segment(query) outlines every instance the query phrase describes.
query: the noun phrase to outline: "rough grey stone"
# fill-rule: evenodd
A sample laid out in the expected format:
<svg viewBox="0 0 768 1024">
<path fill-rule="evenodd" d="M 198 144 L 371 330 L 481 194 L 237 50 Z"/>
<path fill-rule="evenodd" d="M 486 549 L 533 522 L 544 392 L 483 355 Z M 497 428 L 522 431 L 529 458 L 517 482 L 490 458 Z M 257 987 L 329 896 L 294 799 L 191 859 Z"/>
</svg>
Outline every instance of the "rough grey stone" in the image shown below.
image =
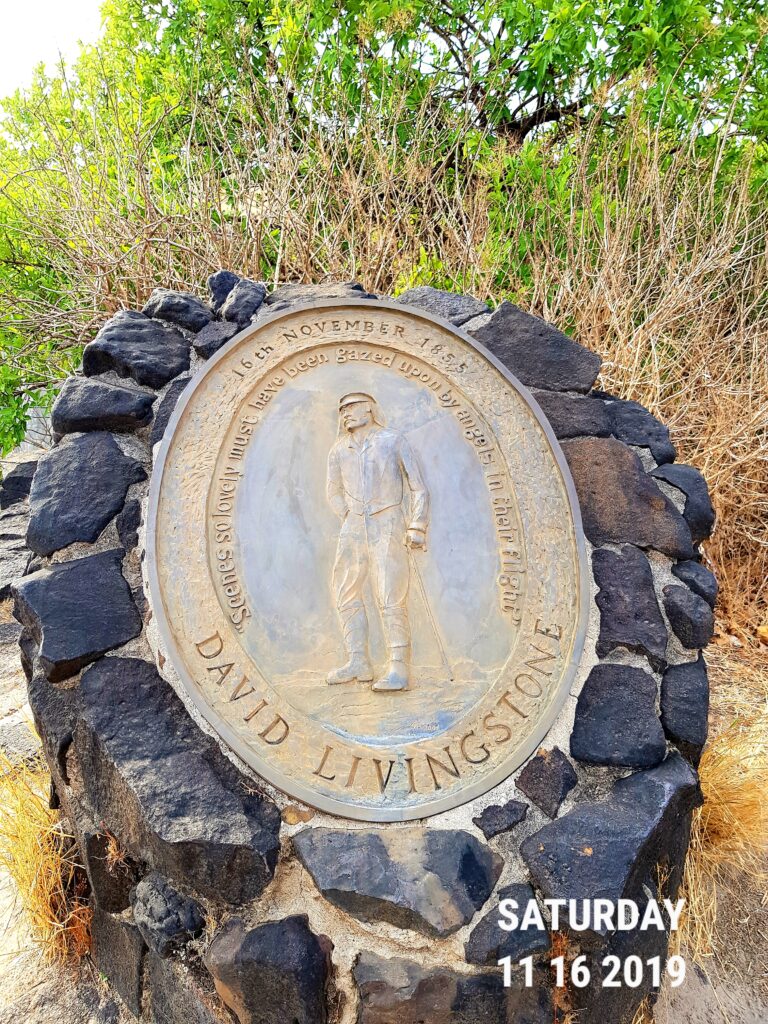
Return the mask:
<svg viewBox="0 0 768 1024">
<path fill-rule="evenodd" d="M 187 374 L 174 380 L 159 402 L 150 434 L 150 448 L 162 440 L 169 421 L 174 411 L 179 398 L 189 382 L 190 378 Z"/>
<path fill-rule="evenodd" d="M 320 891 L 330 902 L 364 921 L 385 921 L 402 928 L 413 928 L 429 935 L 446 936 L 466 924 L 489 897 L 498 879 L 502 864 L 500 857 L 466 831 L 435 830 L 414 827 L 397 831 L 371 830 L 342 831 L 325 828 L 307 828 L 292 837 L 296 852 Z"/>
<path fill-rule="evenodd" d="M 660 466 L 652 471 L 652 475 L 676 488 L 686 496 L 683 513 L 690 528 L 694 543 L 698 543 L 706 539 L 711 535 L 715 521 L 715 513 L 709 495 L 707 484 L 702 474 L 692 466 L 683 465 Z"/>
<path fill-rule="evenodd" d="M 631 543 L 643 548 L 654 548 L 674 558 L 687 559 L 693 556 L 693 547 L 687 523 L 668 498 L 661 492 L 652 478 L 644 472 L 640 458 L 620 441 L 612 438 L 585 438 L 563 441 L 562 447 L 569 465 L 579 500 L 585 534 L 592 544 L 599 546 L 610 543 Z"/>
<path fill-rule="evenodd" d="M 29 494 L 33 477 L 38 464 L 38 460 L 29 460 L 17 464 L 3 476 L 0 486 L 0 511 L 25 500 Z"/>
<path fill-rule="evenodd" d="M 221 307 L 220 312 L 222 319 L 236 324 L 240 329 L 248 325 L 261 306 L 266 296 L 266 288 L 264 284 L 251 281 L 247 279 L 241 279 L 232 289 Z"/>
<path fill-rule="evenodd" d="M 209 277 L 207 283 L 208 288 L 211 299 L 211 305 L 215 313 L 219 312 L 226 299 L 234 287 L 241 280 L 239 276 L 227 270 L 221 269 Z"/>
<path fill-rule="evenodd" d="M 475 972 L 463 975 L 446 967 L 430 969 L 401 958 L 385 959 L 369 952 L 362 952 L 355 965 L 353 975 L 360 996 L 357 1024 L 551 1024 L 554 1019 L 550 987 L 544 971 L 535 972 L 534 985 L 526 989 L 521 972 L 513 972 L 513 985 L 505 990 L 500 970 Z"/>
<path fill-rule="evenodd" d="M 309 284 L 287 283 L 280 286 L 266 298 L 262 315 L 271 314 L 297 304 L 336 298 L 341 299 L 376 299 L 376 295 L 367 291 L 358 282 L 329 282 L 321 284 Z"/>
<path fill-rule="evenodd" d="M 197 332 L 203 329 L 213 318 L 213 311 L 193 295 L 188 293 L 175 291 L 162 288 L 155 288 L 151 294 L 142 311 L 146 316 L 166 321 L 193 332 Z"/>
<path fill-rule="evenodd" d="M 502 888 L 497 892 L 498 901 L 515 900 L 518 908 L 518 928 L 511 931 L 503 930 L 499 925 L 500 914 L 496 900 L 492 909 L 482 917 L 472 930 L 465 945 L 465 958 L 469 963 L 495 967 L 502 957 L 509 956 L 515 964 L 524 957 L 550 950 L 550 936 L 548 931 L 541 931 L 534 927 L 523 930 L 520 926 L 529 901 L 536 901 L 533 887 L 526 883 L 515 883 Z"/>
<path fill-rule="evenodd" d="M 517 789 L 527 796 L 550 818 L 554 818 L 562 802 L 577 783 L 577 776 L 571 764 L 559 748 L 555 746 L 550 750 L 541 749 L 527 764 L 516 780 Z"/>
<path fill-rule="evenodd" d="M 213 977 L 219 996 L 236 1015 L 241 1024 L 323 1024 L 327 1021 L 326 986 L 328 980 L 331 945 L 325 937 L 320 938 L 310 930 L 306 915 L 296 915 L 248 930 L 240 919 L 232 919 L 216 933 L 204 958 L 205 964 Z"/>
<path fill-rule="evenodd" d="M 41 459 L 30 493 L 30 516 L 26 538 L 28 546 L 37 553 L 46 556 L 75 542 L 93 542 L 122 507 L 129 486 L 146 478 L 146 473 L 138 460 L 125 456 L 110 433 L 94 432 L 67 436 Z"/>
<path fill-rule="evenodd" d="M 154 393 L 136 388 L 122 387 L 99 379 L 72 377 L 65 382 L 52 409 L 51 418 L 52 429 L 56 437 L 78 432 L 97 431 L 131 432 L 149 423 L 152 416 L 152 405 L 155 398 Z"/>
<path fill-rule="evenodd" d="M 121 572 L 122 549 L 111 549 L 101 553 L 57 564 L 28 576 L 14 584 L 14 615 L 26 628 L 36 648 L 40 667 L 48 679 L 54 682 L 63 680 L 105 653 L 123 645 L 141 632 L 141 618 L 131 598 L 130 590 Z"/>
<path fill-rule="evenodd" d="M 121 311 L 105 324 L 93 341 L 86 345 L 83 354 L 83 373 L 89 377 L 112 371 L 123 377 L 130 377 L 138 383 L 156 389 L 161 388 L 189 367 L 190 347 L 185 337 L 173 327 L 167 327 L 135 311 Z"/>
<path fill-rule="evenodd" d="M 97 967 L 107 978 L 134 1016 L 138 1017 L 141 1009 L 141 987 L 142 965 L 145 949 L 143 940 L 136 926 L 126 917 L 109 914 L 98 907 L 94 907 L 91 929 L 92 941 L 91 955 Z"/>
<path fill-rule="evenodd" d="M 152 872 L 141 880 L 131 892 L 130 899 L 134 920 L 150 950 L 165 959 L 201 934 L 205 924 L 205 916 L 199 903 L 193 899 L 180 894 L 169 881 L 157 872 Z"/>
<path fill-rule="evenodd" d="M 600 613 L 600 631 L 595 650 L 600 658 L 604 657 L 619 647 L 647 656 L 653 668 L 660 669 L 664 665 L 668 635 L 656 596 L 651 568 L 647 558 L 639 549 L 626 544 L 618 553 L 606 548 L 595 549 L 592 560 L 594 576 L 599 589 L 596 600 Z"/>
<path fill-rule="evenodd" d="M 175 959 L 163 959 L 148 951 L 145 961 L 144 975 L 145 1009 L 152 1024 L 222 1024 L 223 1017 L 220 1000 L 215 993 L 211 977 L 194 962 L 191 966 L 188 962 L 183 964 Z"/>
<path fill-rule="evenodd" d="M 684 647 L 688 649 L 697 649 L 706 646 L 711 639 L 714 631 L 714 615 L 711 607 L 704 599 L 691 591 L 687 586 L 669 585 L 663 588 L 664 607 L 672 629 Z"/>
<path fill-rule="evenodd" d="M 691 560 L 676 563 L 672 567 L 672 573 L 692 590 L 696 594 L 707 602 L 711 609 L 715 608 L 718 591 L 718 584 L 715 575 L 701 563 Z"/>
<path fill-rule="evenodd" d="M 0 513 L 0 542 L 6 542 L 13 543 L 25 540 L 29 517 L 29 505 L 25 501 L 24 504 L 14 505 Z"/>
<path fill-rule="evenodd" d="M 611 433 L 610 423 L 604 402 L 591 396 L 575 397 L 553 391 L 534 391 L 534 396 L 549 422 L 556 437 L 560 440 L 583 436 L 593 436 L 606 437 Z"/>
<path fill-rule="evenodd" d="M 110 836 L 95 828 L 85 828 L 81 834 L 80 845 L 83 855 L 83 862 L 91 889 L 91 898 L 100 909 L 108 913 L 121 913 L 130 906 L 130 893 L 137 880 L 135 865 L 127 860 L 112 862 L 110 855 Z M 76 717 L 76 709 L 73 704 L 71 711 L 69 742 Z"/>
<path fill-rule="evenodd" d="M 138 545 L 138 532 L 141 522 L 141 502 L 135 499 L 126 503 L 123 509 L 116 518 L 116 526 L 119 539 L 127 553 Z"/>
<path fill-rule="evenodd" d="M 0 622 L 0 645 L 10 645 L 15 646 L 19 641 L 22 630 L 20 623 L 14 621 L 10 622 Z"/>
<path fill-rule="evenodd" d="M 280 816 L 273 804 L 244 779 L 211 737 L 204 735 L 187 713 L 177 695 L 149 663 L 133 658 L 106 658 L 83 674 L 80 689 L 82 712 L 73 736 L 86 796 L 98 819 L 123 842 L 131 857 L 203 894 L 231 902 L 241 902 L 258 896 L 271 879 L 277 859 Z"/>
<path fill-rule="evenodd" d="M 199 334 L 192 340 L 193 348 L 202 358 L 208 359 L 238 332 L 239 328 L 237 324 L 224 321 L 213 321 L 203 328 Z"/>
<path fill-rule="evenodd" d="M 615 783 L 609 796 L 604 802 L 581 804 L 525 839 L 520 849 L 537 888 L 549 899 L 639 898 L 644 881 L 658 863 L 671 863 L 672 857 L 679 859 L 684 851 L 677 843 L 693 809 L 703 803 L 696 774 L 678 753 L 672 753 L 660 766 L 636 773 Z M 583 942 L 588 933 L 579 933 Z"/>
<path fill-rule="evenodd" d="M 458 326 L 465 324 L 475 317 L 490 312 L 488 305 L 480 300 L 471 296 L 441 290 L 428 286 L 420 286 L 407 290 L 399 295 L 396 301 L 401 304 L 414 306 L 447 320 Z"/>
<path fill-rule="evenodd" d="M 668 667 L 662 678 L 661 691 L 661 720 L 667 737 L 676 744 L 686 758 L 697 764 L 708 735 L 709 689 L 707 670 L 704 658 L 700 653 L 697 661 Z"/>
<path fill-rule="evenodd" d="M 641 669 L 624 665 L 602 664 L 592 669 L 578 697 L 574 726 L 571 738 L 571 755 L 580 761 L 595 764 L 645 768 L 660 764 L 666 753 L 666 743 L 663 730 L 656 711 L 657 690 L 655 679 Z"/>
<path fill-rule="evenodd" d="M 488 349 L 524 384 L 544 390 L 588 392 L 593 385 L 600 369 L 600 357 L 572 340 L 547 322 L 523 311 L 512 303 L 503 302 L 495 311 L 487 324 L 473 333 L 475 338 Z"/>
<path fill-rule="evenodd" d="M 656 419 L 650 412 L 637 402 L 613 399 L 605 406 L 611 425 L 611 433 L 625 444 L 648 448 L 656 462 L 660 464 L 674 461 L 676 450 L 670 439 L 668 428 Z"/>
<path fill-rule="evenodd" d="M 28 572 L 31 554 L 24 540 L 0 540 L 0 600 L 5 600 L 11 596 L 14 584 Z"/>
<path fill-rule="evenodd" d="M 528 806 L 524 802 L 512 799 L 503 805 L 491 805 L 484 809 L 480 815 L 472 819 L 474 824 L 482 831 L 487 840 L 500 834 L 508 832 L 518 824 L 523 821 L 527 814 Z"/>
</svg>

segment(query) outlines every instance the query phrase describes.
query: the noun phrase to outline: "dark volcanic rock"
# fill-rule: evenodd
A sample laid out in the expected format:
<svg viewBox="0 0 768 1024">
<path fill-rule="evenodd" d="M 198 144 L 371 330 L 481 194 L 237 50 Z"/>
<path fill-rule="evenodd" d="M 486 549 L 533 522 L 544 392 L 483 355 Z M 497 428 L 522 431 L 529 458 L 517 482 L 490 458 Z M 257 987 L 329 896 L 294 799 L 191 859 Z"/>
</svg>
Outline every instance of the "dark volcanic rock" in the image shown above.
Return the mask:
<svg viewBox="0 0 768 1024">
<path fill-rule="evenodd" d="M 141 502 L 135 499 L 126 503 L 123 509 L 116 518 L 116 527 L 120 541 L 127 553 L 138 545 L 138 532 L 141 522 Z"/>
<path fill-rule="evenodd" d="M 211 305 L 215 313 L 219 312 L 226 299 L 234 287 L 241 280 L 239 276 L 227 270 L 221 269 L 209 277 L 207 283 L 208 288 L 211 299 Z"/>
<path fill-rule="evenodd" d="M 676 450 L 670 439 L 669 430 L 638 402 L 613 399 L 605 406 L 611 425 L 611 433 L 625 444 L 648 448 L 656 462 L 660 464 L 674 461 Z"/>
<path fill-rule="evenodd" d="M 59 437 L 71 433 L 91 431 L 131 432 L 149 423 L 152 416 L 152 405 L 155 398 L 154 393 L 135 388 L 123 387 L 97 379 L 77 377 L 71 377 L 65 383 L 52 409 L 51 424 L 55 436 Z"/>
<path fill-rule="evenodd" d="M 551 1024 L 554 1018 L 549 985 L 544 972 L 536 972 L 533 986 L 525 988 L 521 973 L 513 972 L 513 985 L 505 990 L 500 970 L 460 974 L 447 968 L 428 969 L 410 961 L 398 958 L 386 959 L 364 951 L 358 958 L 352 973 L 361 998 L 356 1024 L 513 1024 Z"/>
<path fill-rule="evenodd" d="M 148 951 L 145 959 L 144 982 L 145 999 L 149 1002 L 147 1019 L 155 1024 L 222 1024 L 221 1004 L 214 991 L 212 979 L 202 968 L 192 972 L 187 964 L 174 959 L 163 959 Z M 207 984 L 202 984 L 202 975 Z"/>
<path fill-rule="evenodd" d="M 102 553 L 57 564 L 28 576 L 14 585 L 14 615 L 26 628 L 38 649 L 40 667 L 48 679 L 54 682 L 63 680 L 105 653 L 123 645 L 141 632 L 142 622 L 121 571 L 122 549 L 113 549 Z"/>
<path fill-rule="evenodd" d="M 466 831 L 434 830 L 415 827 L 396 831 L 374 830 L 343 831 L 326 828 L 307 828 L 293 837 L 293 843 L 300 859 L 325 897 L 337 906 L 364 921 L 386 921 L 398 927 L 415 929 L 430 935 L 446 936 L 466 924 L 490 896 L 501 871 L 502 859 Z"/>
<path fill-rule="evenodd" d="M 325 1024 L 327 1017 L 325 992 L 329 971 L 330 942 L 325 938 L 319 938 L 309 929 L 307 916 L 297 915 L 278 921 L 270 922 L 249 930 L 241 920 L 234 918 L 216 933 L 204 958 L 222 1000 L 237 1016 L 241 1024 Z"/>
<path fill-rule="evenodd" d="M 645 932 L 638 929 L 615 933 L 598 953 L 587 961 L 591 969 L 592 981 L 586 990 L 581 990 L 574 1001 L 577 1019 L 614 1024 L 631 1024 L 636 1019 L 638 1008 L 644 999 L 649 998 L 652 1007 L 660 993 L 652 988 L 652 970 L 643 971 L 639 985 L 635 988 L 627 986 L 623 981 L 618 987 L 605 986 L 603 982 L 608 969 L 604 964 L 605 956 L 615 956 L 623 966 L 630 956 L 639 957 L 642 963 L 647 965 L 652 958 L 658 958 L 662 965 L 666 963 L 668 948 L 668 932 L 664 929 L 649 928 Z M 638 906 L 641 920 L 647 904 L 638 899 Z"/>
<path fill-rule="evenodd" d="M 248 325 L 261 306 L 266 296 L 266 288 L 264 284 L 251 281 L 247 279 L 241 279 L 230 291 L 220 310 L 222 319 L 236 324 L 240 329 Z"/>
<path fill-rule="evenodd" d="M 166 321 L 193 332 L 197 332 L 203 329 L 213 318 L 213 311 L 193 295 L 162 288 L 155 288 L 150 296 L 142 311 L 146 316 Z"/>
<path fill-rule="evenodd" d="M 604 657 L 619 647 L 647 656 L 654 669 L 660 669 L 664 664 L 667 642 L 667 631 L 656 597 L 651 569 L 647 557 L 638 549 L 626 544 L 618 553 L 603 547 L 593 552 L 593 572 L 599 591 L 595 600 L 600 611 L 600 632 L 596 647 L 597 656 Z"/>
<path fill-rule="evenodd" d="M 122 377 L 130 377 L 139 384 L 158 389 L 189 368 L 190 344 L 179 331 L 156 322 L 138 312 L 122 311 L 105 324 L 94 340 L 85 347 L 83 354 L 83 372 L 88 378 L 112 370 Z"/>
<path fill-rule="evenodd" d="M 439 290 L 429 286 L 420 286 L 409 289 L 398 296 L 396 301 L 401 304 L 414 306 L 447 320 L 458 326 L 466 323 L 474 317 L 491 312 L 488 305 L 480 300 L 471 296 Z"/>
<path fill-rule="evenodd" d="M 142 964 L 145 946 L 138 929 L 128 918 L 107 913 L 95 906 L 91 928 L 92 943 L 91 954 L 94 962 L 100 972 L 104 974 L 132 1013 L 138 1018 L 141 1008 L 141 986 Z"/>
<path fill-rule="evenodd" d="M 516 780 L 516 787 L 527 796 L 550 818 L 554 818 L 562 802 L 578 781 L 575 771 L 567 758 L 557 746 L 549 750 L 540 750 L 527 764 Z"/>
<path fill-rule="evenodd" d="M 110 844 L 110 836 L 94 828 L 90 828 L 83 831 L 80 845 L 84 855 L 84 864 L 91 889 L 91 898 L 100 909 L 109 913 L 120 913 L 130 906 L 130 893 L 137 880 L 135 866 L 126 861 L 111 863 L 109 854 Z M 69 729 L 74 729 L 74 715 Z M 68 736 L 71 743 L 71 730 Z"/>
<path fill-rule="evenodd" d="M 703 802 L 696 774 L 678 753 L 673 753 L 660 765 L 650 770 L 636 773 L 615 783 L 608 799 L 599 803 L 581 804 L 523 841 L 521 851 L 536 886 L 546 898 L 581 899 L 610 898 L 640 898 L 643 883 L 658 863 L 678 868 L 686 848 L 677 841 L 688 826 L 691 811 Z M 588 934 L 579 933 L 584 941 Z"/>
<path fill-rule="evenodd" d="M 505 900 L 514 900 L 517 904 L 518 928 L 511 931 L 504 930 L 499 926 L 500 914 L 496 903 L 490 911 L 481 918 L 477 925 L 473 928 L 465 945 L 465 958 L 470 963 L 488 966 L 496 966 L 500 958 L 510 956 L 515 963 L 524 957 L 549 950 L 550 946 L 549 931 L 541 931 L 534 927 L 522 929 L 523 916 L 530 900 L 535 900 L 534 889 L 526 883 L 515 883 L 502 888 L 498 892 L 498 902 Z"/>
<path fill-rule="evenodd" d="M 205 326 L 193 340 L 193 349 L 203 358 L 209 358 L 237 333 L 239 329 L 237 324 L 224 321 L 214 321 Z"/>
<path fill-rule="evenodd" d="M 201 906 L 194 900 L 181 894 L 159 873 L 153 872 L 143 878 L 129 895 L 134 920 L 150 950 L 162 958 L 166 958 L 203 932 L 205 917 Z"/>
<path fill-rule="evenodd" d="M 96 432 L 67 436 L 41 459 L 33 481 L 30 497 L 30 516 L 26 539 L 29 547 L 38 554 L 46 556 L 75 542 L 93 542 L 122 507 L 129 486 L 146 478 L 146 473 L 139 462 L 123 454 L 111 434 Z"/>
<path fill-rule="evenodd" d="M 706 539 L 711 535 L 715 521 L 715 513 L 709 495 L 707 484 L 702 474 L 692 466 L 683 465 L 660 466 L 652 471 L 652 475 L 676 488 L 686 496 L 683 513 L 690 527 L 694 543 L 698 543 Z"/>
<path fill-rule="evenodd" d="M 611 543 L 631 543 L 643 548 L 654 548 L 674 558 L 691 559 L 693 552 L 690 531 L 683 517 L 644 471 L 639 457 L 621 442 L 614 439 L 583 438 L 561 443 L 576 486 L 586 537 L 596 546 Z"/>
<path fill-rule="evenodd" d="M 16 465 L 4 475 L 0 484 L 0 510 L 5 510 L 11 506 L 23 501 L 28 497 L 35 472 L 38 464 L 38 460 L 30 460 Z"/>
<path fill-rule="evenodd" d="M 258 897 L 272 877 L 278 854 L 279 813 L 270 801 L 254 790 L 222 752 L 215 741 L 199 730 L 172 689 L 158 674 L 153 664 L 131 658 L 104 658 L 82 675 L 80 694 L 83 714 L 74 731 L 74 744 L 84 783 L 85 794 L 99 821 L 122 840 L 133 858 L 209 896 L 235 903 Z"/>
<path fill-rule="evenodd" d="M 705 647 L 711 639 L 714 631 L 714 615 L 711 607 L 705 600 L 684 586 L 669 585 L 663 588 L 664 607 L 671 626 L 683 646 L 690 650 Z"/>
<path fill-rule="evenodd" d="M 711 608 L 715 608 L 718 590 L 718 585 L 715 575 L 701 563 L 691 560 L 679 562 L 672 566 L 672 573 L 692 590 L 696 594 L 707 602 Z"/>
<path fill-rule="evenodd" d="M 590 673 L 578 698 L 573 731 L 571 738 L 571 755 L 581 761 L 596 764 L 646 768 L 659 764 L 666 754 L 666 743 L 662 727 L 656 712 L 657 687 L 652 676 L 640 669 L 622 665 L 603 664 L 595 666 Z"/>
<path fill-rule="evenodd" d="M 549 422 L 557 439 L 567 439 L 582 436 L 597 436 L 604 437 L 610 434 L 610 424 L 604 401 L 591 397 L 574 397 L 553 391 L 534 391 L 534 396 Z"/>
<path fill-rule="evenodd" d="M 503 805 L 492 805 L 485 808 L 479 816 L 472 819 L 474 824 L 482 831 L 487 840 L 498 835 L 509 831 L 522 821 L 526 816 L 528 807 L 524 802 L 512 799 Z"/>
<path fill-rule="evenodd" d="M 599 356 L 573 341 L 564 334 L 543 320 L 524 312 L 512 303 L 504 302 L 496 309 L 488 323 L 473 332 L 473 336 L 503 363 L 524 384 L 544 390 L 588 392 L 594 383 L 600 368 L 601 361 Z"/>
<path fill-rule="evenodd" d="M 179 398 L 191 379 L 187 374 L 174 380 L 161 399 L 158 406 L 150 434 L 150 448 L 162 440 L 169 421 L 173 413 Z"/>
<path fill-rule="evenodd" d="M 661 720 L 666 734 L 689 760 L 697 764 L 708 734 L 709 688 L 707 670 L 704 658 L 701 653 L 695 662 L 669 666 L 662 677 L 661 692 Z"/>
<path fill-rule="evenodd" d="M 71 746 L 74 727 L 78 712 L 76 691 L 55 686 L 48 681 L 42 673 L 31 676 L 28 680 L 28 697 L 34 720 L 51 773 L 54 782 L 58 788 L 68 783 L 67 754 Z"/>
</svg>

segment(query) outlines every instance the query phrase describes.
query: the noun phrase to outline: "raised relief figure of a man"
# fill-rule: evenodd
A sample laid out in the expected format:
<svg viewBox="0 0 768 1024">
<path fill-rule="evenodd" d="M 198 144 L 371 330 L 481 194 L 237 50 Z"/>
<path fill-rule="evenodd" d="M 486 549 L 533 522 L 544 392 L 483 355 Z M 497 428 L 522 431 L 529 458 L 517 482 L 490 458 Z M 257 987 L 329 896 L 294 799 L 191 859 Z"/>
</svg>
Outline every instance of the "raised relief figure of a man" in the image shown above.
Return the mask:
<svg viewBox="0 0 768 1024">
<path fill-rule="evenodd" d="M 404 434 L 384 427 L 374 399 L 366 393 L 348 393 L 338 402 L 342 433 L 329 454 L 327 491 L 330 504 L 342 522 L 333 574 L 333 587 L 348 657 L 347 663 L 327 676 L 329 684 L 373 681 L 374 675 L 369 656 L 369 626 L 362 589 L 368 576 L 379 610 L 389 654 L 388 670 L 371 687 L 377 691 L 395 691 L 408 689 L 411 642 L 407 605 L 409 586 L 409 549 L 425 548 L 429 509 L 429 497 L 420 465 Z M 404 510 L 405 483 L 410 493 L 409 508 Z"/>
</svg>

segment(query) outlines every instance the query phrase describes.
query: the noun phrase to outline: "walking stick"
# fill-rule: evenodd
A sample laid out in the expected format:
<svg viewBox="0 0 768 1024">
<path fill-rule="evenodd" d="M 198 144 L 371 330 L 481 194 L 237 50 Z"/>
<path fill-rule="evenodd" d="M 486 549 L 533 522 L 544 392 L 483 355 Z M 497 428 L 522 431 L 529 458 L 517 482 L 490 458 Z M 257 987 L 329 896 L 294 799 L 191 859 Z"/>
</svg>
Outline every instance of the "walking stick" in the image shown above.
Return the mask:
<svg viewBox="0 0 768 1024">
<path fill-rule="evenodd" d="M 427 597 L 426 590 L 420 570 L 411 547 L 406 545 L 417 582 L 421 597 L 434 633 L 438 648 L 442 658 L 443 664 L 451 682 L 454 682 L 454 676 L 446 654 L 445 649 L 436 620 Z"/>
</svg>

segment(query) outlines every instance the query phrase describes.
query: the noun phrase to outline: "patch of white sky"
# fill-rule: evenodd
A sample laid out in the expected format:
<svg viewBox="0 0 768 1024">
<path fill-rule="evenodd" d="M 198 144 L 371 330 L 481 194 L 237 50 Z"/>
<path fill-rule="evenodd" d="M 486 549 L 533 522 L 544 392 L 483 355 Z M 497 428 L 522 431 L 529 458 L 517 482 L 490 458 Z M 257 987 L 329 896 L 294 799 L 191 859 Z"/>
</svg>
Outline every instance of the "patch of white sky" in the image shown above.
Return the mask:
<svg viewBox="0 0 768 1024">
<path fill-rule="evenodd" d="M 30 85 L 37 65 L 44 62 L 50 74 L 55 72 L 61 58 L 69 65 L 78 55 L 79 43 L 94 43 L 99 36 L 101 24 L 100 6 L 103 0 L 4 0 L 0 5 L 2 16 L 2 31 L 0 35 L 0 98 L 9 96 L 19 89 Z"/>
</svg>

